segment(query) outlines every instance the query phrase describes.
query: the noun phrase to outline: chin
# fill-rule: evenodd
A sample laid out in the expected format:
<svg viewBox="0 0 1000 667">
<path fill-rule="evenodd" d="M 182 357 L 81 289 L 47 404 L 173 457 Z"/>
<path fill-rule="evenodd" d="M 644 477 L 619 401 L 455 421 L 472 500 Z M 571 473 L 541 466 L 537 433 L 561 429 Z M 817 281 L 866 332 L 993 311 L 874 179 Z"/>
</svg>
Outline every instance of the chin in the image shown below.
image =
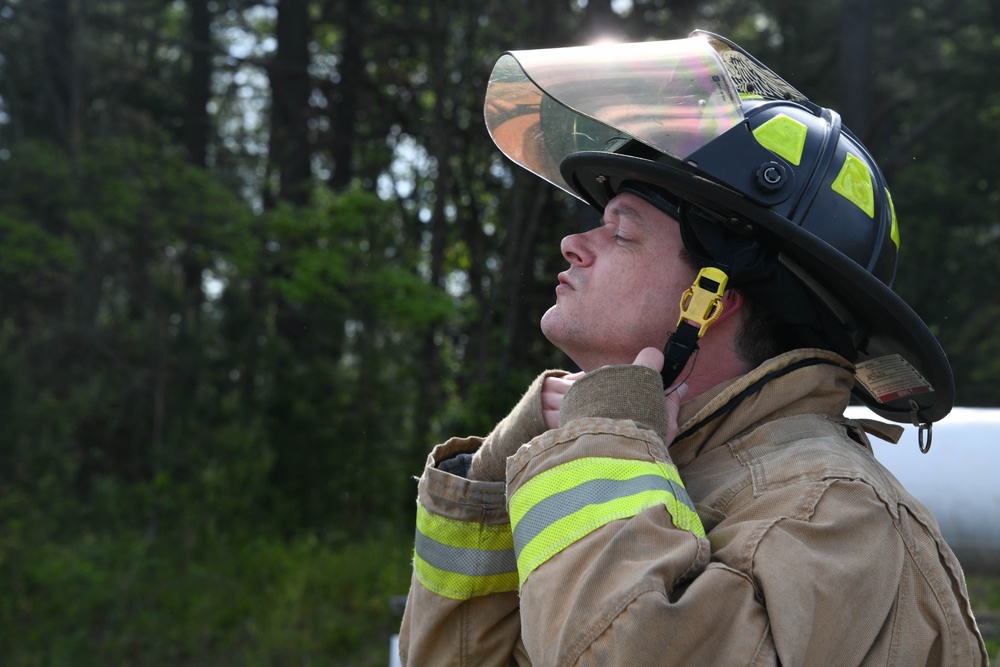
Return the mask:
<svg viewBox="0 0 1000 667">
<path fill-rule="evenodd" d="M 553 305 L 544 313 L 540 320 L 540 329 L 542 333 L 549 341 L 558 346 L 558 342 L 554 338 L 558 338 L 558 325 L 559 315 L 557 310 L 558 306 Z"/>
</svg>

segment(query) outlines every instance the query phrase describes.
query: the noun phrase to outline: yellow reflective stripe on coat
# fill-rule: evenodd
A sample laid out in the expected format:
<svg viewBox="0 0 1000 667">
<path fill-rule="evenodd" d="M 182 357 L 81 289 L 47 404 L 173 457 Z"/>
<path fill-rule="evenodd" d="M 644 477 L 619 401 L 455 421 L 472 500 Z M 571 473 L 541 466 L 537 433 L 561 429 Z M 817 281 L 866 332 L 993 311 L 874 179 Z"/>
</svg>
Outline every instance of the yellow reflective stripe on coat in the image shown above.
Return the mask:
<svg viewBox="0 0 1000 667">
<path fill-rule="evenodd" d="M 529 480 L 510 499 L 509 505 L 520 587 L 531 572 L 558 552 L 593 531 L 616 519 L 631 517 L 650 507 L 663 505 L 670 514 L 676 527 L 704 538 L 704 529 L 675 467 L 666 463 L 604 458 L 585 458 L 558 466 Z"/>
<path fill-rule="evenodd" d="M 418 579 L 425 588 L 439 595 L 458 600 L 464 600 L 487 594 L 517 590 L 517 570 L 510 524 L 493 525 L 449 519 L 432 513 L 418 504 L 415 544 L 414 567 Z"/>
</svg>

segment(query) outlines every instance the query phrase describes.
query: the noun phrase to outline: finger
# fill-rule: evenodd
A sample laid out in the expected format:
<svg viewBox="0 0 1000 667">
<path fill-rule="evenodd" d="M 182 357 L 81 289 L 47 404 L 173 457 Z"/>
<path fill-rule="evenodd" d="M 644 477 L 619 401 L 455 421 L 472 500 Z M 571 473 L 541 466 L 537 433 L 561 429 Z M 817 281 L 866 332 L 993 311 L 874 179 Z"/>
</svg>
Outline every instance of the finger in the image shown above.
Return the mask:
<svg viewBox="0 0 1000 667">
<path fill-rule="evenodd" d="M 565 378 L 551 378 L 550 387 L 551 391 L 562 394 L 565 394 L 574 383 L 574 380 L 568 380 Z"/>
<path fill-rule="evenodd" d="M 664 356 L 662 351 L 653 347 L 647 347 L 640 351 L 632 365 L 641 365 L 652 369 L 658 372 L 662 369 L 664 361 Z"/>
<path fill-rule="evenodd" d="M 554 393 L 561 396 L 565 394 L 577 379 L 583 376 L 583 372 L 559 377 L 547 377 L 544 382 L 543 387 L 543 396 L 547 393 Z"/>
<path fill-rule="evenodd" d="M 564 398 L 566 391 L 544 391 L 541 395 L 541 401 L 543 409 L 553 409 L 558 410 Z"/>
<path fill-rule="evenodd" d="M 674 385 L 665 394 L 664 400 L 667 414 L 668 425 L 667 440 L 668 443 L 672 442 L 677 433 L 678 425 L 677 421 L 681 403 L 688 392 L 688 387 L 684 382 Z"/>
<path fill-rule="evenodd" d="M 682 381 L 678 381 L 665 390 L 664 395 L 666 396 L 673 395 L 677 396 L 678 403 L 682 403 L 689 391 L 689 387 Z"/>
</svg>

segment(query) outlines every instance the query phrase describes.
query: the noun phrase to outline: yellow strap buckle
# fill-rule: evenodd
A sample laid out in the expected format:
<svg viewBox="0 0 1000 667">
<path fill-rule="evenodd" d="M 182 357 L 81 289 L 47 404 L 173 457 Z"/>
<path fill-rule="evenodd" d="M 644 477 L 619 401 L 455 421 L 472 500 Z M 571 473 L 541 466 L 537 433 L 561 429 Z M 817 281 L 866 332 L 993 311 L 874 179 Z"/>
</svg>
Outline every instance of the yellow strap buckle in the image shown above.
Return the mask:
<svg viewBox="0 0 1000 667">
<path fill-rule="evenodd" d="M 729 276 L 723 271 L 715 267 L 704 267 L 699 272 L 692 286 L 685 291 L 681 298 L 680 305 L 680 317 L 677 324 L 687 321 L 699 327 L 698 338 L 702 337 L 710 325 L 718 319 L 723 310 L 722 302 Z"/>
</svg>

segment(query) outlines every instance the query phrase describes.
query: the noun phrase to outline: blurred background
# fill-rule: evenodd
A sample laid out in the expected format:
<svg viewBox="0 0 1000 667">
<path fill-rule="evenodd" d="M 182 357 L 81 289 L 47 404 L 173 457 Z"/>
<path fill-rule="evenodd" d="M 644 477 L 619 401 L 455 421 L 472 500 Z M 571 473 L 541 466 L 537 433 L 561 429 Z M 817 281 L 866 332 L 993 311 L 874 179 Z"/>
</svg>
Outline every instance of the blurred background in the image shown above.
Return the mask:
<svg viewBox="0 0 1000 667">
<path fill-rule="evenodd" d="M 569 363 L 538 334 L 537 320 L 554 299 L 560 238 L 590 222 L 584 207 L 504 160 L 490 141 L 482 120 L 483 94 L 492 63 L 504 50 L 681 37 L 697 26 L 732 38 L 821 105 L 837 108 L 883 166 L 903 235 L 897 289 L 937 333 L 955 368 L 959 406 L 1000 406 L 1000 86 L 1000 4 L 991 0 L 757 0 L 0 0 L 0 663 L 7 665 L 384 665 L 399 620 L 389 601 L 409 588 L 416 477 L 431 446 L 451 435 L 486 434 L 540 370 Z M 1000 586 L 987 575 L 974 575 L 974 606 L 1000 608 Z"/>
</svg>

